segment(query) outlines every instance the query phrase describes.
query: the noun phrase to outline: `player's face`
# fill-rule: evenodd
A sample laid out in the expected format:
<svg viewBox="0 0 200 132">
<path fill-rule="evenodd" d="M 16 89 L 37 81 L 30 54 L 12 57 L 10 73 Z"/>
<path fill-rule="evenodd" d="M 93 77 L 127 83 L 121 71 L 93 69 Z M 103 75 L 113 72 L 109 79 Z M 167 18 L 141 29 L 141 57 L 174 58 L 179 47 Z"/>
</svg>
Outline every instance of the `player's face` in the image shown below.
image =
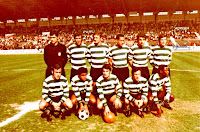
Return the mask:
<svg viewBox="0 0 200 132">
<path fill-rule="evenodd" d="M 119 40 L 117 40 L 117 45 L 120 47 L 122 47 L 125 42 L 125 38 L 123 37 L 119 37 Z"/>
<path fill-rule="evenodd" d="M 101 39 L 99 35 L 94 35 L 94 43 L 97 44 L 101 42 Z"/>
<path fill-rule="evenodd" d="M 111 71 L 108 69 L 103 69 L 103 76 L 106 80 L 107 79 L 110 77 Z"/>
<path fill-rule="evenodd" d="M 133 80 L 137 82 L 138 82 L 140 77 L 141 77 L 141 71 L 139 70 L 135 72 L 134 72 L 132 76 Z"/>
<path fill-rule="evenodd" d="M 51 42 L 55 47 L 58 43 L 57 44 L 58 40 L 58 39 L 56 35 L 53 35 L 49 38 L 51 38 Z"/>
<path fill-rule="evenodd" d="M 80 36 L 77 36 L 75 37 L 75 41 L 77 45 L 81 45 L 82 41 L 81 34 Z"/>
<path fill-rule="evenodd" d="M 164 47 L 165 46 L 167 42 L 167 38 L 165 37 L 164 37 L 160 39 L 159 45 L 160 47 Z"/>
<path fill-rule="evenodd" d="M 143 37 L 139 37 L 138 40 L 138 45 L 139 47 L 143 47 L 146 42 L 146 39 Z"/>
<path fill-rule="evenodd" d="M 53 72 L 53 77 L 55 80 L 59 80 L 61 75 L 61 70 L 63 69 L 60 68 L 58 69 L 54 69 Z"/>
<path fill-rule="evenodd" d="M 79 76 L 80 80 L 85 81 L 86 81 L 86 79 L 87 73 L 81 73 Z"/>
</svg>

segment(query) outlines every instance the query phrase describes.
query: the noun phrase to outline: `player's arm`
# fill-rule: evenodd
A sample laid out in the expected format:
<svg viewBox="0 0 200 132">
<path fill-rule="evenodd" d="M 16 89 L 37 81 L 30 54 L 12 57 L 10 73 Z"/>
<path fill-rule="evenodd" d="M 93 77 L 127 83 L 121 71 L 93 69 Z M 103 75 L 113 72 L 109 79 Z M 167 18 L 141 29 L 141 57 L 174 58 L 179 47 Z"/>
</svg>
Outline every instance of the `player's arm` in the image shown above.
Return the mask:
<svg viewBox="0 0 200 132">
<path fill-rule="evenodd" d="M 144 81 L 144 86 L 142 88 L 142 94 L 141 99 L 144 100 L 145 100 L 148 94 L 148 82 L 147 79 L 145 83 Z"/>
<path fill-rule="evenodd" d="M 48 67 L 49 64 L 48 61 L 48 48 L 49 47 L 45 46 L 44 51 L 44 60 Z"/>
<path fill-rule="evenodd" d="M 49 91 L 50 93 L 49 88 L 46 82 L 44 80 L 43 84 L 42 93 L 42 98 L 47 102 L 51 104 L 53 102 L 49 96 Z"/>
<path fill-rule="evenodd" d="M 127 59 L 128 63 L 132 68 L 133 64 L 133 52 L 131 48 L 130 47 L 128 56 Z"/>
<path fill-rule="evenodd" d="M 152 75 L 149 80 L 149 86 L 152 92 L 152 97 L 153 95 L 155 104 L 156 104 L 160 103 L 158 102 L 157 91 L 157 84 L 156 79 L 152 78 L 154 77 Z"/>
<path fill-rule="evenodd" d="M 108 105 L 107 104 L 103 93 L 103 89 L 101 85 L 97 82 L 96 81 L 97 91 L 99 95 L 99 98 L 102 103 L 104 107 Z"/>
<path fill-rule="evenodd" d="M 66 79 L 63 85 L 64 86 L 61 85 L 62 88 L 63 86 L 63 95 L 60 102 L 63 103 L 65 101 L 69 100 L 69 90 L 68 81 Z"/>
<path fill-rule="evenodd" d="M 165 82 L 163 87 L 165 88 L 166 92 L 166 97 L 165 95 L 164 100 L 168 102 L 170 100 L 171 88 L 171 84 L 170 79 L 168 76 L 166 79 L 165 77 Z"/>
<path fill-rule="evenodd" d="M 90 96 L 92 91 L 92 86 L 93 82 L 92 79 L 91 79 L 86 88 L 86 93 L 85 104 L 87 105 L 89 101 Z"/>
<path fill-rule="evenodd" d="M 63 66 L 65 66 L 68 60 L 67 57 L 67 53 L 66 48 L 63 44 L 63 51 L 62 55 L 63 61 Z"/>
<path fill-rule="evenodd" d="M 72 90 L 73 90 L 79 104 L 82 102 L 81 99 L 80 92 L 78 87 L 72 80 L 71 84 L 72 86 Z"/>
</svg>

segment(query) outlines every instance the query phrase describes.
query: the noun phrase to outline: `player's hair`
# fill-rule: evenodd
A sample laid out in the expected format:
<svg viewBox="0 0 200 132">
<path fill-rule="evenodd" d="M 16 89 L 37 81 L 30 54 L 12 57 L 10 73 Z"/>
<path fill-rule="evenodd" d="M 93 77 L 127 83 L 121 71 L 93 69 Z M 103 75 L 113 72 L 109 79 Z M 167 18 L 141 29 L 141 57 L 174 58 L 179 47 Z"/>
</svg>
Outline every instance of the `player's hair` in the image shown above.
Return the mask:
<svg viewBox="0 0 200 132">
<path fill-rule="evenodd" d="M 164 34 L 160 34 L 158 38 L 159 43 L 161 39 L 162 38 L 166 37 L 168 36 Z"/>
<path fill-rule="evenodd" d="M 139 67 L 133 67 L 132 70 L 132 75 L 136 72 L 140 70 L 141 72 L 141 68 Z"/>
<path fill-rule="evenodd" d="M 102 69 L 109 69 L 111 72 L 112 69 L 110 64 L 104 64 Z"/>
<path fill-rule="evenodd" d="M 164 71 L 164 68 L 169 66 L 165 65 L 159 65 L 158 70 L 160 71 L 158 72 L 163 71 Z"/>
<path fill-rule="evenodd" d="M 124 35 L 122 34 L 118 34 L 116 37 L 116 38 L 118 41 L 120 37 L 124 37 Z"/>
<path fill-rule="evenodd" d="M 78 70 L 78 75 L 82 74 L 83 73 L 88 73 L 88 72 L 87 68 L 83 67 L 80 67 Z"/>
<path fill-rule="evenodd" d="M 82 39 L 82 34 L 80 33 L 76 33 L 74 34 L 74 38 L 75 40 L 76 36 L 81 36 Z"/>
<path fill-rule="evenodd" d="M 142 37 L 146 39 L 147 37 L 145 33 L 144 32 L 140 32 L 139 34 L 138 32 L 137 39 L 138 41 L 140 36 L 141 37 Z"/>
<path fill-rule="evenodd" d="M 61 68 L 62 70 L 62 65 L 58 63 L 54 64 L 51 68 L 52 70 L 56 69 L 60 69 Z"/>
</svg>

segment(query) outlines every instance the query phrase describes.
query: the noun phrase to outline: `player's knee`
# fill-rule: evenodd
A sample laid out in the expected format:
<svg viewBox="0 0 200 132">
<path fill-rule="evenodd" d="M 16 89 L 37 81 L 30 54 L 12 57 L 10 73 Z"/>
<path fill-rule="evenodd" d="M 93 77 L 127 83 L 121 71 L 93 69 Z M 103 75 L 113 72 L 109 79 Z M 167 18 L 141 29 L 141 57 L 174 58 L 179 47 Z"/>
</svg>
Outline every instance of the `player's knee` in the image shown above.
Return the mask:
<svg viewBox="0 0 200 132">
<path fill-rule="evenodd" d="M 109 101 L 113 103 L 116 99 L 118 97 L 115 95 L 113 95 L 110 99 Z"/>
<path fill-rule="evenodd" d="M 75 95 L 72 95 L 71 100 L 71 101 L 74 106 L 77 102 L 77 99 Z"/>
<path fill-rule="evenodd" d="M 149 92 L 147 97 L 148 99 L 148 103 L 152 104 L 153 102 L 154 104 L 154 98 L 152 94 L 150 93 Z"/>
<path fill-rule="evenodd" d="M 103 106 L 102 102 L 98 99 L 97 100 L 97 107 L 98 109 L 102 109 L 103 107 Z"/>
<path fill-rule="evenodd" d="M 73 105 L 72 102 L 68 97 L 66 101 L 64 101 L 63 105 L 69 109 L 72 109 Z"/>
<path fill-rule="evenodd" d="M 45 100 L 41 100 L 39 104 L 39 108 L 42 112 L 48 105 L 47 102 Z"/>
<path fill-rule="evenodd" d="M 92 104 L 96 104 L 97 101 L 96 100 L 95 96 L 93 95 L 90 96 L 90 101 Z"/>
<path fill-rule="evenodd" d="M 124 98 L 124 102 L 127 106 L 130 102 L 127 98 Z"/>
<path fill-rule="evenodd" d="M 175 98 L 173 94 L 171 94 L 170 97 L 170 101 L 168 102 L 173 102 Z"/>
<path fill-rule="evenodd" d="M 146 96 L 143 101 L 143 105 L 144 103 L 146 105 L 148 102 L 148 100 Z"/>
</svg>

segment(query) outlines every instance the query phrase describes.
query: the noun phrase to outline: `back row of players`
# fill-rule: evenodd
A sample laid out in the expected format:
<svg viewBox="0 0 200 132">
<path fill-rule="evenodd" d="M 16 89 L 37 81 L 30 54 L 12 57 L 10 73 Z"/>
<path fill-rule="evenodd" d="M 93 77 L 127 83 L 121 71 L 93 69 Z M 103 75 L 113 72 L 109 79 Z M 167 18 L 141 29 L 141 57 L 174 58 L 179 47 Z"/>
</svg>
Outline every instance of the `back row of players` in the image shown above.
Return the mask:
<svg viewBox="0 0 200 132">
<path fill-rule="evenodd" d="M 168 103 L 175 99 L 171 93 L 170 72 L 168 65 L 171 63 L 172 51 L 167 45 L 166 47 L 167 37 L 161 33 L 158 38 L 159 42 L 158 46 L 150 47 L 147 42 L 147 36 L 143 33 L 139 33 L 137 36 L 137 43 L 130 48 L 125 43 L 125 37 L 121 34 L 117 35 L 117 44 L 109 48 L 107 44 L 101 42 L 101 33 L 94 33 L 93 39 L 93 43 L 88 46 L 82 43 L 82 38 L 81 34 L 74 34 L 75 43 L 69 46 L 66 51 L 65 46 L 59 43 L 57 34 L 51 35 L 51 44 L 47 45 L 44 50 L 44 60 L 47 65 L 46 78 L 43 84 L 42 95 L 42 99 L 39 105 L 40 110 L 44 111 L 42 117 L 47 116 L 47 120 L 50 121 L 52 112 L 56 111 L 60 111 L 62 119 L 65 119 L 66 111 L 70 111 L 73 107 L 78 110 L 74 113 L 78 115 L 83 109 L 87 113 L 93 114 L 92 110 L 102 112 L 104 116 L 108 114 L 112 111 L 117 115 L 117 109 L 124 109 L 125 116 L 130 116 L 134 108 L 140 117 L 144 118 L 143 111 L 149 113 L 152 109 L 157 111 L 157 116 L 160 117 L 162 112 L 161 105 L 169 109 L 172 109 Z M 68 82 L 65 76 L 65 72 L 64 67 L 68 60 L 71 64 L 71 74 L 70 79 L 72 88 L 72 92 L 69 88 Z M 150 77 L 148 66 L 148 61 L 153 67 L 152 75 Z M 91 66 L 89 75 L 86 65 L 86 58 Z M 129 76 L 129 72 L 128 63 L 132 69 L 132 76 Z"/>
</svg>

